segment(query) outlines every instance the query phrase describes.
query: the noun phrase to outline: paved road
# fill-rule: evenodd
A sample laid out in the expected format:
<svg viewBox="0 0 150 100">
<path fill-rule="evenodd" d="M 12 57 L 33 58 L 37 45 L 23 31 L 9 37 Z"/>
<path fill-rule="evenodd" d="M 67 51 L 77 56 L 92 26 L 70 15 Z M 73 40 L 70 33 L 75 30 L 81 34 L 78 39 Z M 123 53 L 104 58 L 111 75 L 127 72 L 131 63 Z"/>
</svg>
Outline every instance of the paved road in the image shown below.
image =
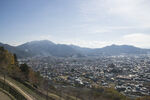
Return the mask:
<svg viewBox="0 0 150 100">
<path fill-rule="evenodd" d="M 11 98 L 6 94 L 1 91 L 0 92 L 0 100 L 11 100 Z"/>
<path fill-rule="evenodd" d="M 19 87 L 8 80 L 5 80 L 5 82 L 6 82 L 11 86 L 13 87 L 18 91 L 28 100 L 34 100 L 30 95 L 26 93 Z M 0 79 L 4 80 L 3 79 L 1 76 Z M 1 100 L 1 99 L 0 98 L 0 100 Z M 2 98 L 2 100 L 3 100 L 3 99 Z"/>
</svg>

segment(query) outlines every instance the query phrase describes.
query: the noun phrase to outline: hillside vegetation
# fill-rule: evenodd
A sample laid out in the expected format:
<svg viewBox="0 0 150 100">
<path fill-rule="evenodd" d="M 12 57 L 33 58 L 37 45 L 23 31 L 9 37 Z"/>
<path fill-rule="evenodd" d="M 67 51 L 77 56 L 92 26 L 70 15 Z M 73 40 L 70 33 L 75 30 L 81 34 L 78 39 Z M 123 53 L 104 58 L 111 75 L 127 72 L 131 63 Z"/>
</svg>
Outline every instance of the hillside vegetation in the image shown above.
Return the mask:
<svg viewBox="0 0 150 100">
<path fill-rule="evenodd" d="M 27 81 L 31 83 L 36 85 L 38 84 L 40 80 L 38 79 L 41 79 L 40 76 L 39 72 L 35 72 L 29 67 L 25 64 L 23 64 L 19 66 L 17 60 L 17 58 L 15 54 L 10 53 L 2 47 L 0 47 L 0 67 L 1 73 L 5 74 L 13 78 L 24 81 Z"/>
</svg>

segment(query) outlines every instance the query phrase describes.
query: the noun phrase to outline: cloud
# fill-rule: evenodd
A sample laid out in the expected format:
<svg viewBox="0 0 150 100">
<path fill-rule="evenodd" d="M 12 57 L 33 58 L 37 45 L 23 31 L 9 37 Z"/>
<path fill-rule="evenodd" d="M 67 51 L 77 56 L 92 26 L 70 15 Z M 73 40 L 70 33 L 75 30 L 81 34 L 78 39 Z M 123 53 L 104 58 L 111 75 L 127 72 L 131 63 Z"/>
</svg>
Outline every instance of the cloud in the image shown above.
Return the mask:
<svg viewBox="0 0 150 100">
<path fill-rule="evenodd" d="M 132 26 L 130 27 L 137 26 L 139 29 L 139 25 L 140 27 L 149 28 L 150 26 L 150 12 L 149 14 L 150 5 L 149 7 L 150 3 L 149 0 L 87 0 L 83 0 L 80 5 L 80 12 L 82 17 L 83 15 L 83 20 L 88 23 L 93 23 L 93 22 L 108 26 L 113 26 L 115 27 L 116 25 L 125 26 Z"/>
<path fill-rule="evenodd" d="M 38 38 L 38 39 L 43 40 L 52 40 L 53 38 L 53 36 L 52 36 L 48 34 L 49 35 L 42 35 L 39 37 Z"/>
<path fill-rule="evenodd" d="M 110 8 L 109 12 L 113 14 L 115 14 L 123 18 L 128 20 L 129 21 L 133 21 L 131 22 L 136 23 L 144 25 L 146 27 L 150 27 L 150 18 L 149 20 L 150 16 L 149 9 L 150 9 L 149 4 L 150 4 L 149 0 L 111 0 L 111 2 L 109 4 Z"/>
<path fill-rule="evenodd" d="M 130 34 L 123 36 L 122 41 L 120 41 L 120 42 L 132 45 L 139 47 L 148 48 L 150 48 L 150 43 L 149 45 L 150 41 L 150 34 L 140 33 L 132 33 L 134 34 Z"/>
<path fill-rule="evenodd" d="M 104 41 L 91 41 L 83 40 L 79 40 L 75 39 L 77 40 L 69 40 L 61 41 L 62 44 L 75 45 L 83 47 L 94 48 L 98 48 L 106 46 L 111 44 L 111 43 Z"/>
<path fill-rule="evenodd" d="M 140 33 L 134 33 L 132 34 L 128 34 L 121 37 L 115 40 L 105 40 L 107 41 L 96 40 L 98 41 L 94 40 L 89 41 L 87 40 L 74 39 L 62 40 L 61 42 L 62 44 L 66 44 L 71 45 L 69 44 L 77 45 L 83 47 L 95 48 L 99 48 L 114 44 L 121 45 L 132 45 L 137 47 L 146 48 L 150 48 L 150 43 L 149 45 L 150 41 L 150 34 Z"/>
<path fill-rule="evenodd" d="M 150 44 L 149 46 L 150 40 L 149 30 L 150 26 L 150 12 L 149 14 L 150 6 L 150 1 L 148 0 L 80 0 L 79 6 L 80 10 L 80 15 L 83 21 L 83 24 L 86 24 L 86 26 L 82 27 L 83 31 L 81 32 L 87 34 L 92 38 L 94 39 L 88 39 L 91 41 L 86 40 L 75 43 L 76 42 L 71 42 L 73 43 L 81 45 L 88 47 L 102 47 L 107 45 L 116 44 L 123 45 L 121 44 L 133 45 L 138 47 L 149 48 L 150 48 Z M 82 37 L 86 37 L 85 34 L 81 34 Z"/>
</svg>

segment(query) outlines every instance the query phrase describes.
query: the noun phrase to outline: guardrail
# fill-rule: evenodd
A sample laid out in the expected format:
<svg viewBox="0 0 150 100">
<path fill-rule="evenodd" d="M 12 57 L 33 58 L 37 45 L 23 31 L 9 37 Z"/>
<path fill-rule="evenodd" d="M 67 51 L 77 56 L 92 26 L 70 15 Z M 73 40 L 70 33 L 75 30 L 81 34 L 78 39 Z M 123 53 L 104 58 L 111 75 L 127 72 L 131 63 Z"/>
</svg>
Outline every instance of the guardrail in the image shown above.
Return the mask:
<svg viewBox="0 0 150 100">
<path fill-rule="evenodd" d="M 13 96 L 15 96 L 13 97 L 17 100 L 27 100 L 25 97 L 14 88 L 5 82 L 3 81 L 5 80 L 0 79 L 0 88 L 4 89 L 6 91 Z"/>
<path fill-rule="evenodd" d="M 25 82 L 18 79 L 12 78 L 15 80 L 19 82 L 25 86 L 33 91 L 35 91 L 33 92 L 40 96 L 44 98 L 48 98 L 48 100 L 56 100 L 52 98 L 53 97 L 48 96 L 37 89 Z M 35 96 L 35 98 L 36 98 L 36 97 Z"/>
</svg>

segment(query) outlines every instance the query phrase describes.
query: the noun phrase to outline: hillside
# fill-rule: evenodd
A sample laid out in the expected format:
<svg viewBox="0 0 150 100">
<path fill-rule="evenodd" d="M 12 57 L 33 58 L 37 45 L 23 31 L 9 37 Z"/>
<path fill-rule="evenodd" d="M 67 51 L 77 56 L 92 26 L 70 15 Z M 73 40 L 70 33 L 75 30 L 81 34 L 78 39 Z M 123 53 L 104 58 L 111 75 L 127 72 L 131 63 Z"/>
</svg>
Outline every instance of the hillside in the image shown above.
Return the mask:
<svg viewBox="0 0 150 100">
<path fill-rule="evenodd" d="M 15 62 L 14 55 L 13 55 L 6 50 L 2 47 L 0 47 L 0 66 L 8 65 L 15 64 Z"/>
<path fill-rule="evenodd" d="M 17 77 L 20 75 L 20 71 L 18 66 L 17 68 L 17 60 L 16 55 L 14 55 L 11 53 L 10 53 L 2 47 L 0 47 L 0 72 L 5 73 L 9 74 L 7 75 L 12 75 Z"/>
</svg>

